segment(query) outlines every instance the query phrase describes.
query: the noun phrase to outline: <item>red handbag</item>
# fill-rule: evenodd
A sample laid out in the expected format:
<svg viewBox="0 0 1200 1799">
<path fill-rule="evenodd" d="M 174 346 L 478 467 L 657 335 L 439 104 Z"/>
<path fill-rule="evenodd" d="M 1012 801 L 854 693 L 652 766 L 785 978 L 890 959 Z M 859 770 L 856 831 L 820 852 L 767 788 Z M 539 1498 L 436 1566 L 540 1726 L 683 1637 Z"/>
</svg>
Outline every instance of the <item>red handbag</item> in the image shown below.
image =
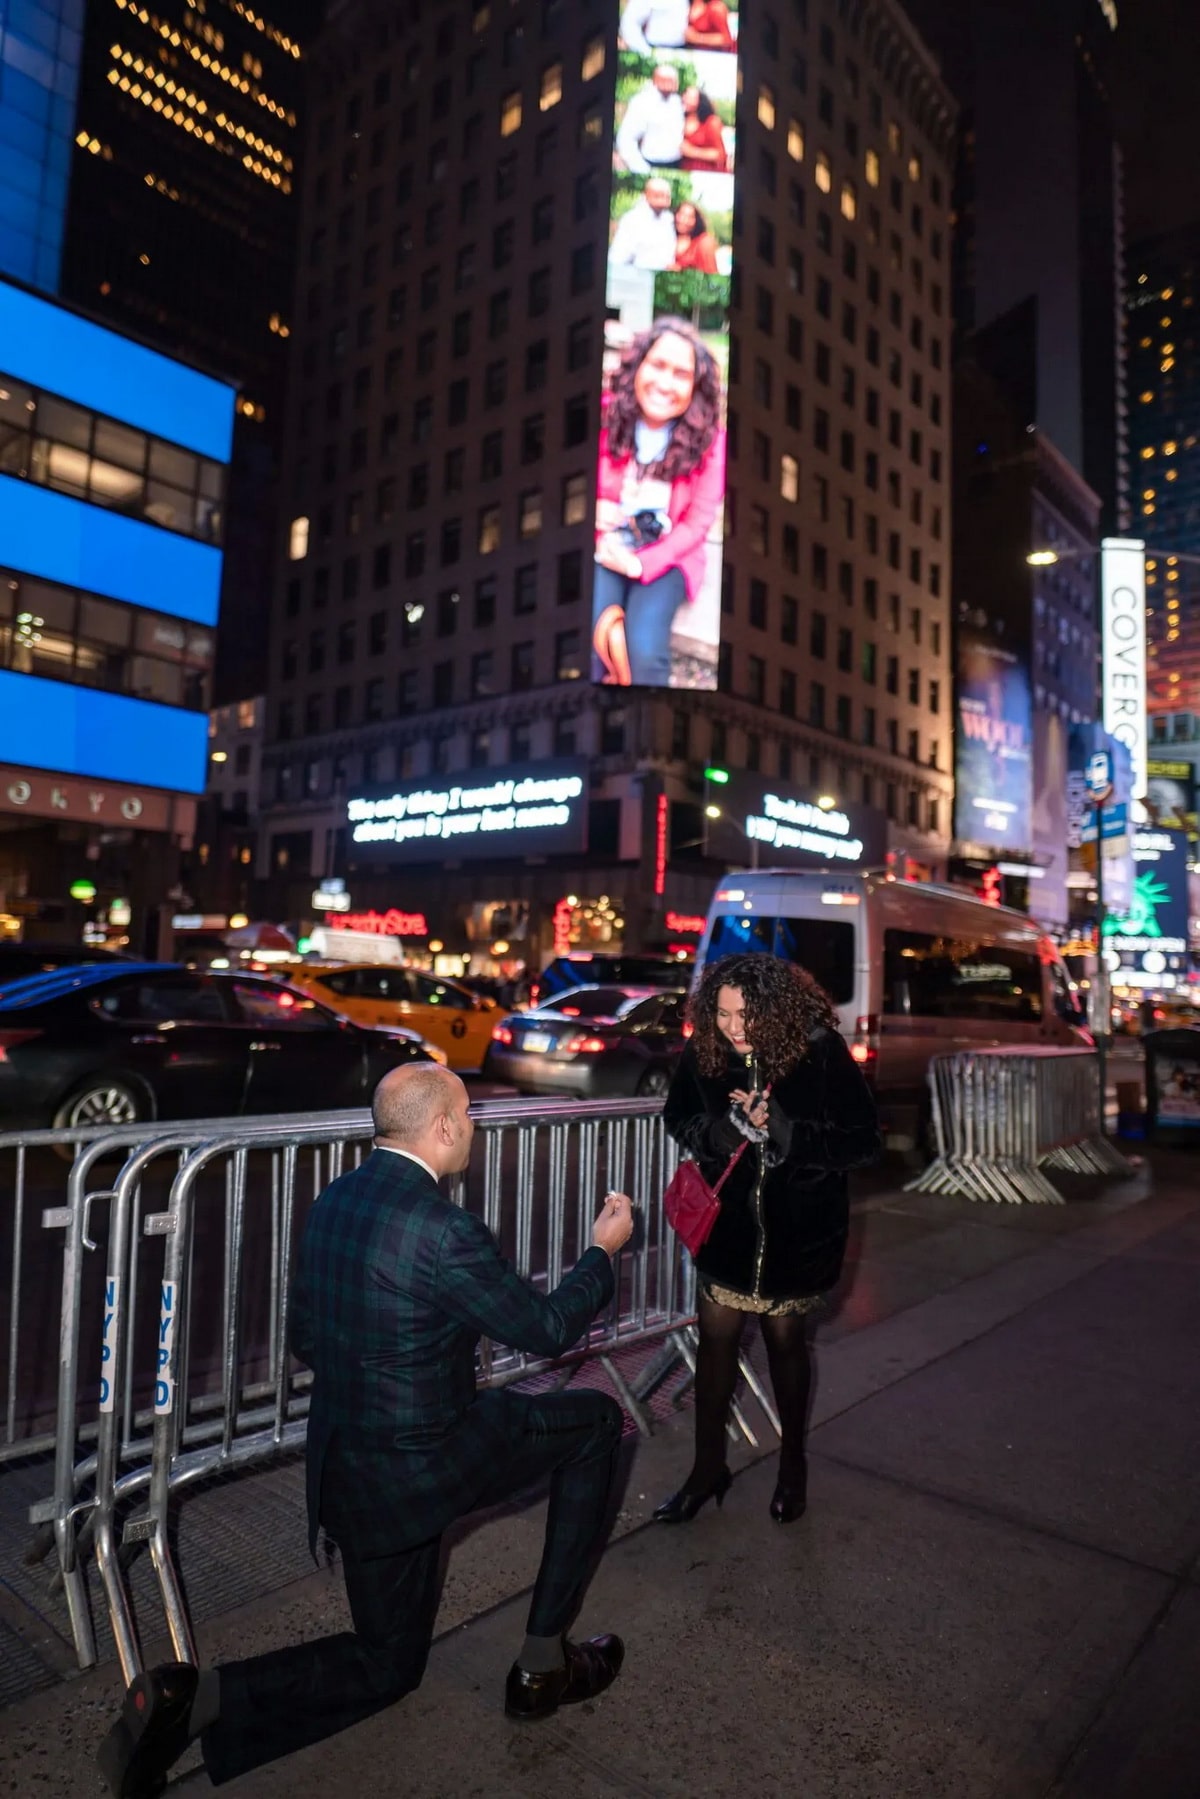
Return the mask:
<svg viewBox="0 0 1200 1799">
<path fill-rule="evenodd" d="M 664 1205 L 668 1222 L 693 1256 L 699 1251 L 710 1235 L 720 1211 L 720 1192 L 736 1164 L 749 1146 L 748 1140 L 736 1150 L 714 1187 L 710 1187 L 694 1161 L 681 1160 L 665 1192 Z"/>
</svg>

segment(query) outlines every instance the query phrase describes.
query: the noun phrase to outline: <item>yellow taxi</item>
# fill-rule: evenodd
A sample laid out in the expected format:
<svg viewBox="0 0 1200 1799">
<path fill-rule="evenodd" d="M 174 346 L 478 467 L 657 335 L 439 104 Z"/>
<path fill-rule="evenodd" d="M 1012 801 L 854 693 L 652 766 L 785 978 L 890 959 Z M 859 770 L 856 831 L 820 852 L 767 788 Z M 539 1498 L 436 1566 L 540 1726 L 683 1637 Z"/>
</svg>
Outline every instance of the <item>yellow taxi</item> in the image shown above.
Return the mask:
<svg viewBox="0 0 1200 1799">
<path fill-rule="evenodd" d="M 493 1026 L 507 1015 L 492 1000 L 483 999 L 456 983 L 411 968 L 389 965 L 345 963 L 288 968 L 288 983 L 304 989 L 333 1010 L 362 1025 L 402 1026 L 414 1030 L 447 1055 L 449 1067 L 459 1073 L 479 1071 L 489 1047 Z"/>
</svg>

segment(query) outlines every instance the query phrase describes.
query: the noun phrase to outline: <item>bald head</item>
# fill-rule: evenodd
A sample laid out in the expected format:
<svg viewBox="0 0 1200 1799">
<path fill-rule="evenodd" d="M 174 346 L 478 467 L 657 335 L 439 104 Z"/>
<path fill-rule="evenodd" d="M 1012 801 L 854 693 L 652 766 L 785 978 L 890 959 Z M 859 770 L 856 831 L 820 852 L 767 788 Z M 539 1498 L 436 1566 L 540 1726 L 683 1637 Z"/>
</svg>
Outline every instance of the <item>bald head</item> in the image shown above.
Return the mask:
<svg viewBox="0 0 1200 1799">
<path fill-rule="evenodd" d="M 458 1171 L 468 1164 L 473 1127 L 468 1112 L 469 1102 L 465 1087 L 456 1075 L 433 1063 L 411 1063 L 387 1073 L 374 1092 L 372 1109 L 376 1142 L 412 1153 L 428 1164 L 437 1176 Z"/>
</svg>

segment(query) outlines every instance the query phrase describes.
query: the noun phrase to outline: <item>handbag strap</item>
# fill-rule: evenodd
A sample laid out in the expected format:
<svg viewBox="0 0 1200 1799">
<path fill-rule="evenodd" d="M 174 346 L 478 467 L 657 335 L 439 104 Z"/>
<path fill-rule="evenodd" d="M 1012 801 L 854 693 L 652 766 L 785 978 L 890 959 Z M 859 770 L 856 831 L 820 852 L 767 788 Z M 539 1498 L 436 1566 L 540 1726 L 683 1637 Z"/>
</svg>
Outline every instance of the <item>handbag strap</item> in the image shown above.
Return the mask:
<svg viewBox="0 0 1200 1799">
<path fill-rule="evenodd" d="M 733 1153 L 725 1169 L 715 1184 L 712 1188 L 714 1198 L 719 1196 L 722 1189 L 736 1165 L 750 1146 L 750 1140 L 746 1139 Z M 763 1090 L 762 1096 L 765 1100 L 770 1094 L 770 1082 Z"/>
</svg>

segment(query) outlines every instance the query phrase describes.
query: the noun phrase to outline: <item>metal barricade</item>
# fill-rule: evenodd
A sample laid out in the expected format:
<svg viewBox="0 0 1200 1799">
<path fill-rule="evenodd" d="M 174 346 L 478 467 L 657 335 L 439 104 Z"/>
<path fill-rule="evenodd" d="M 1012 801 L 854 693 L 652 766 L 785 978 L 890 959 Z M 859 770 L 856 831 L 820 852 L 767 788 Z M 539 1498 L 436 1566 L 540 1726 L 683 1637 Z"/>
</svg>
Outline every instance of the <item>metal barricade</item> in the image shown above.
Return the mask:
<svg viewBox="0 0 1200 1799">
<path fill-rule="evenodd" d="M 1046 1170 L 1057 1168 L 1080 1174 L 1130 1176 L 1131 1168 L 1103 1134 L 1096 1055 L 1092 1050 L 1025 1046 L 972 1051 L 933 1058 L 929 1070 L 932 1121 L 937 1148 L 934 1160 L 905 1190 L 952 1194 L 982 1201 L 1064 1203 Z"/>
<path fill-rule="evenodd" d="M 290 1262 L 307 1206 L 329 1179 L 363 1155 L 372 1134 L 368 1112 L 300 1119 L 241 1120 L 220 1131 L 182 1128 L 133 1147 L 110 1192 L 88 1193 L 89 1172 L 106 1146 L 91 1145 L 72 1172 L 66 1223 L 54 1498 L 31 1509 L 32 1520 L 51 1523 L 81 1667 L 97 1659 L 82 1565 L 85 1541 L 92 1536 L 116 1646 L 127 1680 L 141 1664 L 124 1565 L 126 1546 L 147 1542 L 176 1653 L 192 1657 L 192 1635 L 168 1536 L 168 1506 L 181 1489 L 294 1451 L 304 1442 L 310 1378 L 287 1353 Z M 660 1100 L 626 1102 L 485 1102 L 473 1109 L 479 1141 L 470 1168 L 451 1184 L 449 1197 L 483 1217 L 520 1273 L 548 1290 L 586 1247 L 603 1191 L 623 1187 L 639 1206 L 639 1233 L 619 1261 L 615 1298 L 583 1344 L 555 1364 L 490 1343 L 481 1344 L 480 1381 L 493 1386 L 551 1372 L 564 1381 L 589 1357 L 599 1360 L 641 1431 L 650 1430 L 644 1399 L 680 1359 L 693 1369 L 694 1272 L 666 1222 L 662 1200 L 679 1153 L 663 1127 Z M 81 1400 L 80 1363 L 97 1341 L 80 1333 L 82 1271 L 91 1211 L 99 1199 L 109 1202 L 98 1394 Z M 146 1172 L 165 1161 L 175 1169 L 165 1210 L 142 1212 Z M 631 1382 L 614 1357 L 641 1343 L 659 1351 Z M 216 1310 L 220 1353 L 197 1354 L 198 1335 Z M 772 1425 L 777 1421 L 751 1365 L 742 1370 Z M 95 1431 L 95 1453 L 78 1459 L 77 1444 Z M 739 1410 L 736 1425 L 752 1444 L 754 1433 Z"/>
</svg>

